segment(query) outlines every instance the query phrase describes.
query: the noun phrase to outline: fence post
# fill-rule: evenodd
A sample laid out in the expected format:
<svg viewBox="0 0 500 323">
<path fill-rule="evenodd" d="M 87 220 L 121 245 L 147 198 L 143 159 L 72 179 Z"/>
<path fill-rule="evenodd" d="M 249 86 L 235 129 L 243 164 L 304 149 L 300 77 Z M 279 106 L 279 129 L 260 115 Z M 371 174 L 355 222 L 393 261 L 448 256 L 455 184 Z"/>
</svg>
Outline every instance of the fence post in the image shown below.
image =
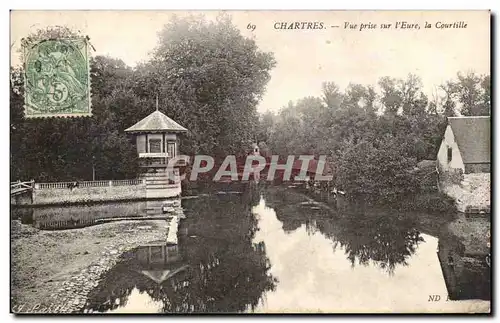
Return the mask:
<svg viewBox="0 0 500 323">
<path fill-rule="evenodd" d="M 111 179 L 109 182 L 109 185 L 110 187 L 113 186 L 112 181 Z"/>
</svg>

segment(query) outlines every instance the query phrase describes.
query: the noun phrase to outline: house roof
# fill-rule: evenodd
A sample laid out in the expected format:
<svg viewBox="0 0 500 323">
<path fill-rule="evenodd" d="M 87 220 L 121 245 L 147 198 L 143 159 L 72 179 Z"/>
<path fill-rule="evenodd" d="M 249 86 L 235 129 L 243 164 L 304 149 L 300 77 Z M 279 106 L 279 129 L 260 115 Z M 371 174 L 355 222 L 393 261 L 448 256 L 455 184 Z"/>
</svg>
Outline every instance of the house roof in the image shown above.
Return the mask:
<svg viewBox="0 0 500 323">
<path fill-rule="evenodd" d="M 125 130 L 125 132 L 153 132 L 162 131 L 181 132 L 185 132 L 188 130 L 161 112 L 157 110 L 152 113 L 132 126 Z"/>
<path fill-rule="evenodd" d="M 452 130 L 463 160 L 464 164 L 475 163 L 490 163 L 490 137 L 490 116 L 472 116 L 470 117 L 449 117 L 448 122 Z"/>
</svg>

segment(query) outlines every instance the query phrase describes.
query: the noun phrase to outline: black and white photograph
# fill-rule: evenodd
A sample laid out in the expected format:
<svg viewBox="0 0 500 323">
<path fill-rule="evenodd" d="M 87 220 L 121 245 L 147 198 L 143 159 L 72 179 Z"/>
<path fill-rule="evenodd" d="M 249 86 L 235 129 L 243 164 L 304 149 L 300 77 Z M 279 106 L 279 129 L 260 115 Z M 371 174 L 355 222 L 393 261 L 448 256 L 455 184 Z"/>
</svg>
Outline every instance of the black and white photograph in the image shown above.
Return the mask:
<svg viewBox="0 0 500 323">
<path fill-rule="evenodd" d="M 491 314 L 492 289 L 491 216 L 491 11 L 485 10 L 134 10 L 10 10 L 10 169 L 10 314 L 68 314 L 91 315 L 138 314 Z"/>
</svg>

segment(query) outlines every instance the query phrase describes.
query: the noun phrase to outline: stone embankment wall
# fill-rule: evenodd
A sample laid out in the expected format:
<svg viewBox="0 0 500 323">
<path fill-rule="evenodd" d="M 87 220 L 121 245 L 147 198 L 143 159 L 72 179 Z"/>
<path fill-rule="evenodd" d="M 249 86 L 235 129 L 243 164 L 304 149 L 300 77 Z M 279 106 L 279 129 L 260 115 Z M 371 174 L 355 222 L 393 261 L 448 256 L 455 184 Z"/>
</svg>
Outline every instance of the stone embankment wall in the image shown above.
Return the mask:
<svg viewBox="0 0 500 323">
<path fill-rule="evenodd" d="M 133 179 L 131 180 L 101 181 L 77 182 L 67 182 L 45 183 L 36 183 L 34 188 L 32 194 L 25 194 L 15 199 L 11 198 L 11 204 L 16 205 L 53 205 L 113 201 L 138 200 L 152 198 L 167 198 L 179 196 L 181 192 L 180 183 L 164 185 L 166 187 L 152 189 L 148 187 L 146 181 L 141 179 Z"/>
<path fill-rule="evenodd" d="M 89 187 L 80 187 L 71 189 L 67 188 L 55 188 L 35 189 L 33 193 L 33 205 L 40 205 L 59 204 L 74 203 L 97 202 L 109 201 L 130 200 L 140 199 L 146 198 L 146 185 L 138 184 L 139 185 L 115 186 Z"/>
<path fill-rule="evenodd" d="M 455 199 L 458 212 L 471 213 L 490 213 L 491 185 L 491 177 L 490 173 L 475 173 L 473 174 L 464 174 L 460 182 L 450 182 L 442 184 L 441 187 L 442 191 L 449 196 Z"/>
<path fill-rule="evenodd" d="M 11 205 L 31 205 L 33 201 L 32 200 L 32 195 L 30 194 L 21 194 L 17 195 L 11 195 Z"/>
</svg>

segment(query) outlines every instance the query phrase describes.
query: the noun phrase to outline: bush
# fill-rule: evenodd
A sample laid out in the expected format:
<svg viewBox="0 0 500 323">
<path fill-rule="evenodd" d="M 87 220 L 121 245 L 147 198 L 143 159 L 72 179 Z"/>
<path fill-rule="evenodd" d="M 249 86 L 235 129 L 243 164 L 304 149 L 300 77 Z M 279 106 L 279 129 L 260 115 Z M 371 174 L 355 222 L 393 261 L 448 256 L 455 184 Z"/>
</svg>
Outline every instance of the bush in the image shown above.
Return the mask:
<svg viewBox="0 0 500 323">
<path fill-rule="evenodd" d="M 418 194 L 410 198 L 404 199 L 398 204 L 398 209 L 405 211 L 419 211 L 431 213 L 441 213 L 449 214 L 454 213 L 457 211 L 454 200 L 448 196 L 444 194 L 436 192 L 432 192 L 434 193 Z"/>
<path fill-rule="evenodd" d="M 357 199 L 361 197 L 364 199 L 377 201 L 379 203 L 396 203 L 404 197 L 415 193 L 419 191 L 419 184 L 416 177 L 412 172 L 416 164 L 416 160 L 407 155 L 404 150 L 406 148 L 392 136 L 387 136 L 375 142 L 369 141 L 362 141 L 350 147 L 346 147 L 338 161 L 336 186 L 349 193 L 349 195 Z"/>
</svg>

